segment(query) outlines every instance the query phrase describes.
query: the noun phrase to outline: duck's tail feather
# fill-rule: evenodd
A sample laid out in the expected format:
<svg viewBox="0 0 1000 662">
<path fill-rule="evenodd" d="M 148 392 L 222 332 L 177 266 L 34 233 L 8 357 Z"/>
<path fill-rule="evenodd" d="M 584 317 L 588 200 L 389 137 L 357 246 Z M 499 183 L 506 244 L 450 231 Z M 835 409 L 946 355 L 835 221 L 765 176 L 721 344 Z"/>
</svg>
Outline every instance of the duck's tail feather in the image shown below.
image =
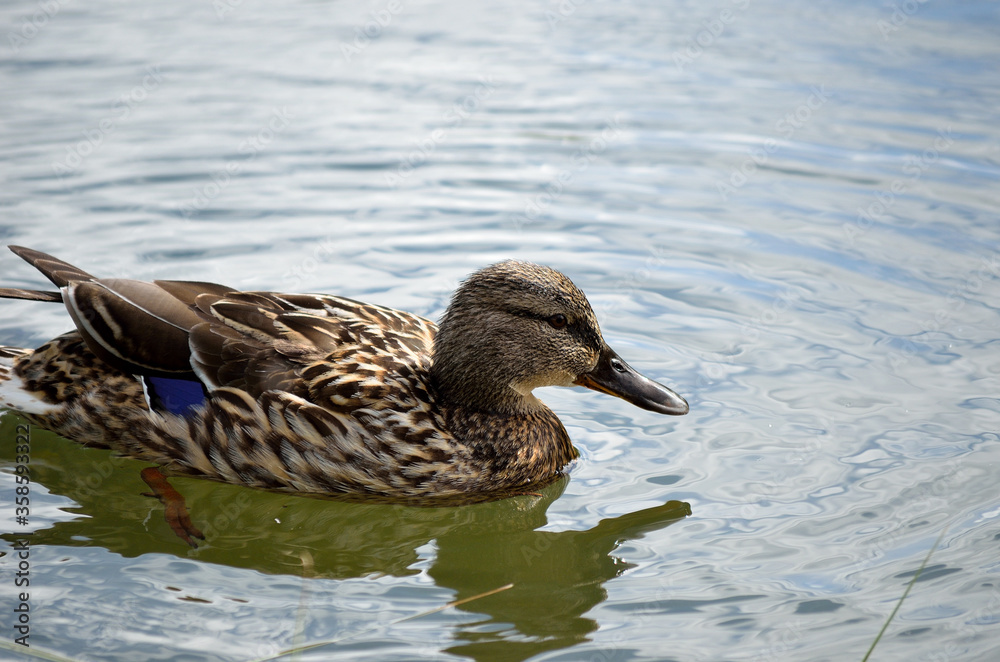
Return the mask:
<svg viewBox="0 0 1000 662">
<path fill-rule="evenodd" d="M 5 371 L 9 371 L 13 366 L 13 361 L 19 357 L 30 354 L 33 350 L 6 346 L 0 346 L 0 380 L 6 376 Z"/>
<path fill-rule="evenodd" d="M 61 292 L 54 292 L 31 290 L 16 288 L 0 288 L 0 298 L 20 299 L 37 301 L 54 302 L 62 302 L 63 298 Z"/>
<path fill-rule="evenodd" d="M 16 358 L 25 354 L 30 353 L 30 350 L 12 347 L 0 346 L 0 389 L 4 383 L 9 381 L 13 375 L 13 365 Z"/>
<path fill-rule="evenodd" d="M 9 246 L 10 250 L 36 268 L 54 284 L 61 288 L 75 282 L 95 280 L 92 275 L 76 267 L 45 253 L 24 247 L 18 246 Z M 50 302 L 63 302 L 62 292 L 55 292 L 14 288 L 0 288 L 0 298 L 6 298 Z"/>
<path fill-rule="evenodd" d="M 64 261 L 42 252 L 24 247 L 11 245 L 9 249 L 37 269 L 58 287 L 62 288 L 74 282 L 95 280 L 94 276 Z"/>
<path fill-rule="evenodd" d="M 32 350 L 28 349 L 4 346 L 0 346 L 0 410 L 7 409 L 29 414 L 42 414 L 51 409 L 52 405 L 41 400 L 34 394 L 22 388 L 23 382 L 14 372 L 14 363 L 18 358 L 31 354 Z"/>
</svg>

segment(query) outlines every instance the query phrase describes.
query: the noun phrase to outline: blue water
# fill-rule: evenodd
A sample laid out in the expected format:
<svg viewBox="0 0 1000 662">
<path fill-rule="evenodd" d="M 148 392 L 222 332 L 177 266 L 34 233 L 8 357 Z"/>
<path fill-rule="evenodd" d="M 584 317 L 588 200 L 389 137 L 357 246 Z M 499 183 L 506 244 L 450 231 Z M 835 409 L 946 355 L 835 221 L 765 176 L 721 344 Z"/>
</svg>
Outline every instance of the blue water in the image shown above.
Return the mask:
<svg viewBox="0 0 1000 662">
<path fill-rule="evenodd" d="M 511 256 L 548 264 L 567 273 L 590 297 L 608 341 L 630 364 L 688 397 L 691 414 L 668 419 L 587 390 L 545 389 L 538 394 L 558 412 L 582 454 L 568 480 L 534 496 L 446 510 L 300 499 L 194 480 L 175 481 L 210 540 L 195 551 L 173 536 L 137 474 L 143 465 L 32 430 L 31 525 L 14 522 L 15 416 L 0 418 L 1 510 L 7 534 L 31 532 L 31 644 L 79 660 L 251 660 L 310 643 L 333 642 L 298 659 L 655 660 L 860 660 L 939 535 L 941 542 L 875 651 L 878 660 L 988 660 L 1000 655 L 1000 569 L 996 562 L 1000 442 L 1000 121 L 1000 5 L 989 2 L 603 2 L 268 2 L 237 0 L 128 3 L 4 2 L 0 12 L 0 241 L 49 251 L 99 275 L 217 281 L 241 288 L 330 292 L 439 317 L 458 281 L 478 267 Z M 0 343 L 34 347 L 71 326 L 61 306 L 5 300 L 0 307 Z M 1 641 L 12 643 L 14 535 L 0 540 Z M 41 277 L 12 255 L 0 256 L 3 285 L 41 287 Z M 512 583 L 504 592 L 434 611 Z"/>
</svg>

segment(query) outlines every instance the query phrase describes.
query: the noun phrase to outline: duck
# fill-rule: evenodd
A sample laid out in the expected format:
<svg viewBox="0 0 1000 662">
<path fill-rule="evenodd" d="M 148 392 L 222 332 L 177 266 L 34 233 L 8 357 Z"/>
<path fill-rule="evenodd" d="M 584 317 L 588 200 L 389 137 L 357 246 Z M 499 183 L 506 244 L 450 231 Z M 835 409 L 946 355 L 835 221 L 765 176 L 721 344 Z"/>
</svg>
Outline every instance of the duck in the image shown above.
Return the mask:
<svg viewBox="0 0 1000 662">
<path fill-rule="evenodd" d="M 562 422 L 532 391 L 543 386 L 581 386 L 618 397 L 642 409 L 666 415 L 686 415 L 689 403 L 673 390 L 634 371 L 605 341 L 589 301 L 567 276 L 553 268 L 511 259 L 478 269 L 459 285 L 438 324 L 414 314 L 334 295 L 244 291 L 210 282 L 99 278 L 46 253 L 14 245 L 9 250 L 39 270 L 59 291 L 0 288 L 0 297 L 64 304 L 75 328 L 34 349 L 0 346 L 0 406 L 68 439 L 154 464 L 163 476 L 189 476 L 265 489 L 315 495 L 351 495 L 426 504 L 438 498 L 523 494 L 558 477 L 578 455 Z M 152 477 L 148 481 L 160 497 L 170 489 Z"/>
</svg>

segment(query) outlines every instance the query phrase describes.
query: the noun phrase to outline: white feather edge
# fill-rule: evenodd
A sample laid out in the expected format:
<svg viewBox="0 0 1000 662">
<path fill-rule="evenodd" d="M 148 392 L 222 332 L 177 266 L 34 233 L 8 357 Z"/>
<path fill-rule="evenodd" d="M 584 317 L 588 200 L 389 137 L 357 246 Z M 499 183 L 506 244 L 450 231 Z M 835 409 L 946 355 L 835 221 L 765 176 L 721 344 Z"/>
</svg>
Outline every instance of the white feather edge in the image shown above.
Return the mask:
<svg viewBox="0 0 1000 662">
<path fill-rule="evenodd" d="M 53 413 L 57 410 L 58 406 L 45 402 L 24 388 L 23 380 L 12 373 L 13 359 L 0 358 L 0 408 L 30 414 L 43 415 Z"/>
</svg>

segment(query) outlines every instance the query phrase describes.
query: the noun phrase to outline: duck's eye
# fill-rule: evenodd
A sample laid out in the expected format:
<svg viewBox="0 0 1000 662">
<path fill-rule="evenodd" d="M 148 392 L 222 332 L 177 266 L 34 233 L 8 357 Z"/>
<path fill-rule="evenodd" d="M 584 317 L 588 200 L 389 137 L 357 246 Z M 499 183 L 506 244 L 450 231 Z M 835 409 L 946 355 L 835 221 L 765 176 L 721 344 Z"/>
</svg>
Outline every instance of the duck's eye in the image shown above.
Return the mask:
<svg viewBox="0 0 1000 662">
<path fill-rule="evenodd" d="M 549 317 L 547 321 L 553 328 L 558 329 L 562 329 L 567 325 L 568 321 L 565 315 L 558 313 Z"/>
</svg>

